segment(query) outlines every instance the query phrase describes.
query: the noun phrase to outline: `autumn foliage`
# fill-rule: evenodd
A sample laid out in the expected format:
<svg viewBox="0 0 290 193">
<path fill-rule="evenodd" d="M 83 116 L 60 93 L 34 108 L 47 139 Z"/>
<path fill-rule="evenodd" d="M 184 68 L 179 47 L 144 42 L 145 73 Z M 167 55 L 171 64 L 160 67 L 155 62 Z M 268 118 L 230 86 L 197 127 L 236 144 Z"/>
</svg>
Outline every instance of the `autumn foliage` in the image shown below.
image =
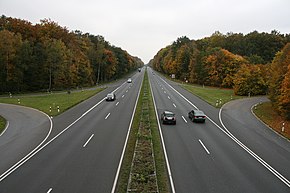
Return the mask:
<svg viewBox="0 0 290 193">
<path fill-rule="evenodd" d="M 290 119 L 290 43 L 288 43 L 281 51 L 277 53 L 271 65 L 271 76 L 269 82 L 269 96 L 274 105 L 275 108 L 284 116 L 288 119 Z"/>
<path fill-rule="evenodd" d="M 213 86 L 225 88 L 233 88 L 236 95 L 243 95 L 249 96 L 269 94 L 270 98 L 274 103 L 275 108 L 283 115 L 289 119 L 290 117 L 290 93 L 289 89 L 290 85 L 289 81 L 290 79 L 290 42 L 290 38 L 289 34 L 285 35 L 280 34 L 276 31 L 272 31 L 270 34 L 266 33 L 259 33 L 255 31 L 246 35 L 230 33 L 226 35 L 216 32 L 210 37 L 199 40 L 190 40 L 186 37 L 178 38 L 175 42 L 159 51 L 149 63 L 155 70 L 168 75 L 174 74 L 176 79 L 196 84 Z"/>
<path fill-rule="evenodd" d="M 111 45 L 101 36 L 95 36 L 87 33 L 85 34 L 79 31 L 70 31 L 65 27 L 60 27 L 57 23 L 47 19 L 43 20 L 39 24 L 33 25 L 27 21 L 16 19 L 10 17 L 2 16 L 0 20 L 0 93 L 46 90 L 67 89 L 86 86 L 91 86 L 101 82 L 117 78 L 144 64 L 139 58 L 131 56 L 125 51 L 120 48 Z"/>
</svg>

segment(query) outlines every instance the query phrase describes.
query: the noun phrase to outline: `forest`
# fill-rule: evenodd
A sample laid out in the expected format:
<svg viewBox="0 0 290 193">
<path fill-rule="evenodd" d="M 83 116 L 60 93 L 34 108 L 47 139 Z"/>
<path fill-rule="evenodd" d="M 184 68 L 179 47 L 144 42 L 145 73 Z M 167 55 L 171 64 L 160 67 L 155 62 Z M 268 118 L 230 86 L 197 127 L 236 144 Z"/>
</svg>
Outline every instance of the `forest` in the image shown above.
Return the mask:
<svg viewBox="0 0 290 193">
<path fill-rule="evenodd" d="M 274 30 L 270 33 L 260 32 L 255 31 L 245 35 L 240 33 L 229 33 L 225 35 L 217 32 L 208 37 L 198 40 L 191 40 L 185 36 L 179 38 L 170 45 L 160 50 L 149 63 L 154 69 L 164 74 L 169 75 L 174 74 L 176 79 L 195 84 L 211 86 L 223 88 L 233 88 L 236 95 L 244 95 L 248 96 L 263 95 L 267 94 L 280 114 L 289 120 L 290 118 L 290 34 L 283 35 Z"/>
<path fill-rule="evenodd" d="M 33 25 L 31 22 L 2 15 L 0 21 L 0 94 L 29 92 L 40 91 L 49 91 L 65 89 L 79 88 L 87 86 L 92 86 L 107 81 L 116 79 L 143 65 L 143 62 L 138 57 L 134 57 L 121 48 L 113 46 L 101 36 L 97 36 L 86 33 L 84 34 L 80 31 L 71 31 L 55 22 L 48 19 L 41 20 L 39 24 Z"/>
</svg>

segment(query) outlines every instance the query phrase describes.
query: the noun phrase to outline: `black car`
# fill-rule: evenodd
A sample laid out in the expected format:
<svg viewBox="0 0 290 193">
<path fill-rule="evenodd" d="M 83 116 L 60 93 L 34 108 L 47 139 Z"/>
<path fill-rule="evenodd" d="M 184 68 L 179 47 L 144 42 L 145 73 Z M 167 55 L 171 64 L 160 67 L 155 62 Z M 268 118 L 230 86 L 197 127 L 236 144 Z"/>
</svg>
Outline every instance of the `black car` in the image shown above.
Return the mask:
<svg viewBox="0 0 290 193">
<path fill-rule="evenodd" d="M 108 95 L 107 93 L 106 100 L 107 101 L 113 101 L 117 98 L 116 97 L 115 93 L 109 93 Z"/>
<path fill-rule="evenodd" d="M 204 124 L 206 117 L 206 115 L 202 112 L 204 111 L 197 110 L 193 110 L 189 112 L 188 115 L 189 119 L 193 121 L 194 122 L 203 122 Z"/>
<path fill-rule="evenodd" d="M 164 111 L 161 115 L 161 120 L 163 124 L 174 124 L 175 126 L 176 122 L 176 119 L 175 114 L 169 111 Z"/>
</svg>

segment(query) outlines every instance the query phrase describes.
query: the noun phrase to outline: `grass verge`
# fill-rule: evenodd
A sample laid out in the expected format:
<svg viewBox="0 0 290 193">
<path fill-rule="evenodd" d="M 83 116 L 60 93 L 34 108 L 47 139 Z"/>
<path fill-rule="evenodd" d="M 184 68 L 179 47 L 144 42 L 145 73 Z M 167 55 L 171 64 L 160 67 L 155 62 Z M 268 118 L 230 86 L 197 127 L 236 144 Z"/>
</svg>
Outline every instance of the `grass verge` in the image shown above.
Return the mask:
<svg viewBox="0 0 290 193">
<path fill-rule="evenodd" d="M 97 89 L 90 90 L 86 90 L 78 92 L 71 92 L 70 94 L 66 93 L 60 93 L 46 94 L 35 96 L 26 96 L 7 98 L 0 98 L 0 103 L 2 103 L 15 104 L 34 108 L 44 112 L 49 115 L 51 116 L 55 116 L 65 111 L 79 103 L 104 90 L 106 88 L 95 88 Z"/>
<path fill-rule="evenodd" d="M 127 191 L 127 189 L 130 173 L 131 166 L 133 158 L 135 145 L 138 135 L 138 131 L 142 110 L 143 100 L 148 100 L 149 104 L 149 116 L 152 139 L 156 170 L 157 178 L 157 182 L 160 193 L 170 192 L 168 178 L 163 151 L 161 144 L 160 139 L 155 113 L 148 76 L 146 70 L 144 77 L 135 113 L 133 122 L 126 149 L 122 164 L 118 181 L 118 186 L 117 184 L 116 192 L 122 193 Z M 143 93 L 144 93 L 145 86 L 143 85 L 147 85 L 148 91 L 147 89 L 148 94 L 144 97 Z"/>
<path fill-rule="evenodd" d="M 1 116 L 0 117 L 0 135 L 2 133 L 5 128 L 6 124 L 6 120 Z"/>
<path fill-rule="evenodd" d="M 211 87 L 200 87 L 192 85 L 184 84 L 183 84 L 180 86 L 187 90 L 193 94 L 197 96 L 211 105 L 219 108 L 224 104 L 232 100 L 243 98 L 245 98 L 245 96 L 237 96 L 235 95 L 233 90 L 231 89 L 223 89 Z"/>
<path fill-rule="evenodd" d="M 267 102 L 256 106 L 257 107 L 253 109 L 253 111 L 262 121 L 268 125 L 274 130 L 289 139 L 290 139 L 290 121 L 288 121 L 284 119 L 275 111 L 273 109 L 271 102 Z M 284 122 L 284 131 L 282 131 L 283 124 Z"/>
</svg>

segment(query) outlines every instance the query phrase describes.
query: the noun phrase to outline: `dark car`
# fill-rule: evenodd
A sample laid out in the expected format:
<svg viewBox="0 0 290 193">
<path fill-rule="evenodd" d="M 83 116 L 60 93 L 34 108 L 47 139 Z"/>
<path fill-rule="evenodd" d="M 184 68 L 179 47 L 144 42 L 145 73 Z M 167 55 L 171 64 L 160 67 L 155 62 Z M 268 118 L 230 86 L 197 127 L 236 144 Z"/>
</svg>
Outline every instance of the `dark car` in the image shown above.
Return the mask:
<svg viewBox="0 0 290 193">
<path fill-rule="evenodd" d="M 141 72 L 141 68 L 138 68 L 138 72 Z"/>
<path fill-rule="evenodd" d="M 116 97 L 115 93 L 109 93 L 108 95 L 107 93 L 106 100 L 107 101 L 113 101 L 117 98 Z"/>
<path fill-rule="evenodd" d="M 176 118 L 174 113 L 169 111 L 164 111 L 161 115 L 161 120 L 163 124 L 174 124 L 175 126 L 176 122 Z"/>
<path fill-rule="evenodd" d="M 204 124 L 206 117 L 206 115 L 202 112 L 204 111 L 197 110 L 193 110 L 189 112 L 188 115 L 189 119 L 193 121 L 194 122 L 203 122 Z"/>
</svg>

